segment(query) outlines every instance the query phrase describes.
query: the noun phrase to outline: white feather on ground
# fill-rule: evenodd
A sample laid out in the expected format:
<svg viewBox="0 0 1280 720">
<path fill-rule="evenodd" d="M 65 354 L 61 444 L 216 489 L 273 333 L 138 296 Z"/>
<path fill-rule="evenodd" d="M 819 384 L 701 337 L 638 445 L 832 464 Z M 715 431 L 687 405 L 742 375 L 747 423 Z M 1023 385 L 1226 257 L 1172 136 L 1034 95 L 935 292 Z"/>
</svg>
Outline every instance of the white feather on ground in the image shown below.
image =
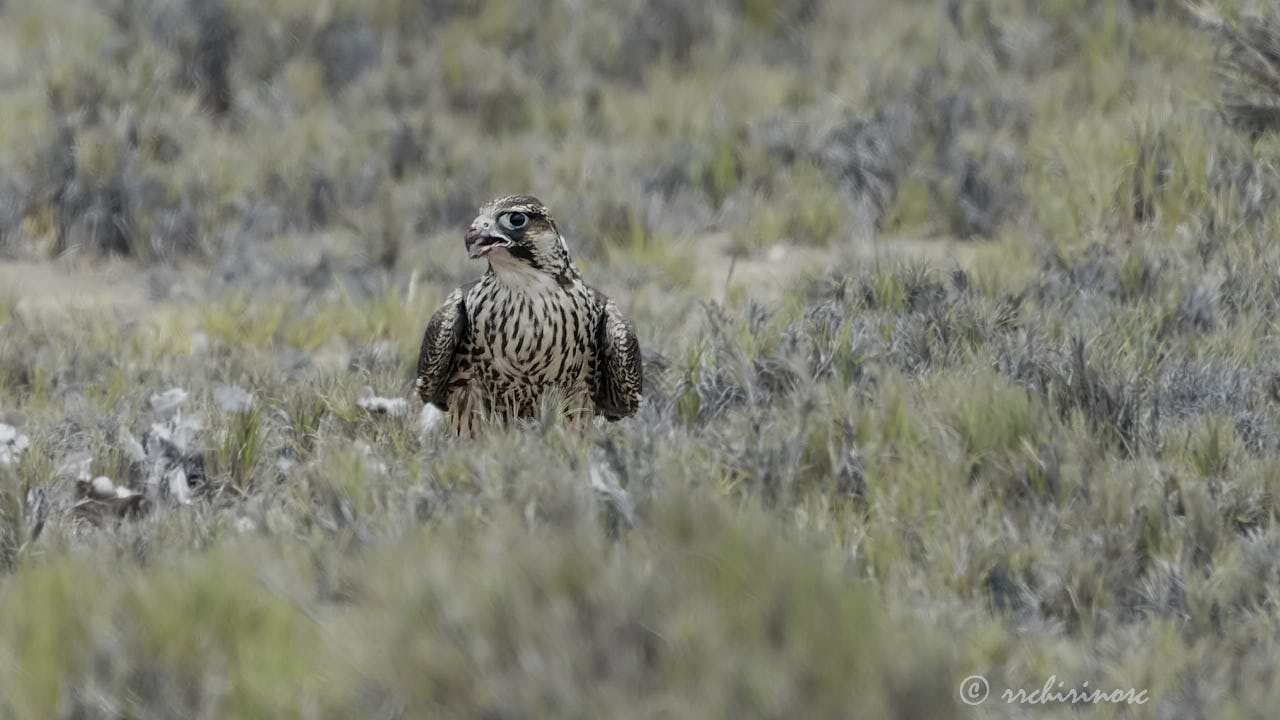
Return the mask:
<svg viewBox="0 0 1280 720">
<path fill-rule="evenodd" d="M 20 456 L 29 446 L 29 438 L 10 425 L 0 423 L 0 466 L 9 466 L 17 464 Z"/>
<path fill-rule="evenodd" d="M 408 414 L 408 402 L 403 398 L 387 398 L 376 396 L 371 388 L 365 387 L 357 398 L 357 406 L 373 414 L 380 414 L 395 417 L 402 417 Z"/>
</svg>

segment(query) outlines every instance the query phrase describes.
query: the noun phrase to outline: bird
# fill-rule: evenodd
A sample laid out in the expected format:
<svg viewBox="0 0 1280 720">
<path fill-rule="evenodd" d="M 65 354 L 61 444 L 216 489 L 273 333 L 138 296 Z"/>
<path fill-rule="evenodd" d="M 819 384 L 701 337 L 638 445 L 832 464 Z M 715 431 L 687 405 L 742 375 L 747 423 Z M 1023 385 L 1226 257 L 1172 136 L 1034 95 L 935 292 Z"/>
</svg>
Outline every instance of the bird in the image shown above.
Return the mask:
<svg viewBox="0 0 1280 720">
<path fill-rule="evenodd" d="M 600 415 L 612 422 L 635 414 L 643 394 L 642 359 L 635 329 L 609 297 L 585 283 L 547 207 L 534 196 L 522 194 L 500 197 L 483 204 L 464 235 L 465 247 L 471 259 L 485 259 L 488 267 L 482 276 L 453 290 L 427 323 L 421 344 L 415 386 L 422 401 L 446 413 L 457 437 L 475 437 L 486 424 L 504 424 L 537 417 L 544 397 L 551 392 L 568 401 L 567 415 L 585 424 Z"/>
</svg>

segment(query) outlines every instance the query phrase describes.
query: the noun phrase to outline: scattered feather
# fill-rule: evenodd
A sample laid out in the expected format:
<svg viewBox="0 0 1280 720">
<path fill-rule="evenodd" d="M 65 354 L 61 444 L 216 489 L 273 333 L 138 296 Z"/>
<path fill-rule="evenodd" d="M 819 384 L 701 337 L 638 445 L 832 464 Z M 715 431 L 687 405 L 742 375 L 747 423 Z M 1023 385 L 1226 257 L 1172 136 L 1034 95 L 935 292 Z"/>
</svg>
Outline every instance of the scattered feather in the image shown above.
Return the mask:
<svg viewBox="0 0 1280 720">
<path fill-rule="evenodd" d="M 72 510 L 79 516 L 98 523 L 109 517 L 132 517 L 144 512 L 147 506 L 145 496 L 125 486 L 116 484 L 106 476 L 77 479 L 77 500 Z"/>
<path fill-rule="evenodd" d="M 214 390 L 213 397 L 215 402 L 223 412 L 230 413 L 246 412 L 252 409 L 254 405 L 254 396 L 238 386 L 221 386 Z"/>
<path fill-rule="evenodd" d="M 431 404 L 425 404 L 420 412 L 418 422 L 420 435 L 425 438 L 439 427 L 445 418 L 445 414 L 438 408 Z"/>
<path fill-rule="evenodd" d="M 408 402 L 403 398 L 385 398 L 376 396 L 371 388 L 365 387 L 356 400 L 357 406 L 373 414 L 395 417 L 404 417 L 408 412 Z"/>
<path fill-rule="evenodd" d="M 11 466 L 17 463 L 21 454 L 30 446 L 29 438 L 25 435 L 20 433 L 15 427 L 5 424 L 0 424 L 0 466 Z"/>
<path fill-rule="evenodd" d="M 136 463 L 140 463 L 145 462 L 147 455 L 146 451 L 141 443 L 126 426 L 121 425 L 117 435 L 119 444 L 129 459 Z"/>
<path fill-rule="evenodd" d="M 616 473 L 604 462 L 598 459 L 592 459 L 589 466 L 589 475 L 592 489 L 605 499 L 622 517 L 629 527 L 634 523 L 634 505 L 629 494 L 621 485 Z"/>
<path fill-rule="evenodd" d="M 175 387 L 163 393 L 153 394 L 149 400 L 153 412 L 163 417 L 175 412 L 185 405 L 189 395 L 184 389 Z"/>
<path fill-rule="evenodd" d="M 192 496 L 192 472 L 202 474 L 203 462 L 199 438 L 202 427 L 200 422 L 177 413 L 165 421 L 153 424 L 144 437 L 141 445 L 145 453 L 145 494 L 150 498 L 166 497 L 179 504 L 190 504 Z"/>
</svg>

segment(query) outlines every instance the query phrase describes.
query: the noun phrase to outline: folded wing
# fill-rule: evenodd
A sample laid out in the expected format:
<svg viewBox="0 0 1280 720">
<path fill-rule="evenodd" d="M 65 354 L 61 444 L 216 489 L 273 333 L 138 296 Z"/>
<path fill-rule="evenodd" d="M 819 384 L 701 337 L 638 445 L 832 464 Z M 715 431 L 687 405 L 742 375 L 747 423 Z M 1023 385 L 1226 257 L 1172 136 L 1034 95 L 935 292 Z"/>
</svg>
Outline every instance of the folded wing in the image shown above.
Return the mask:
<svg viewBox="0 0 1280 720">
<path fill-rule="evenodd" d="M 457 363 L 457 353 L 468 331 L 468 322 L 464 302 L 467 287 L 463 286 L 451 293 L 441 308 L 431 317 L 424 334 L 418 361 L 415 386 L 423 401 L 434 405 L 442 410 L 447 410 L 449 384 Z"/>
<path fill-rule="evenodd" d="M 612 421 L 634 414 L 638 408 L 643 389 L 642 366 L 639 344 L 633 326 L 623 317 L 615 304 L 600 292 L 593 290 L 600 310 L 595 336 L 593 386 L 593 397 L 597 412 Z"/>
</svg>

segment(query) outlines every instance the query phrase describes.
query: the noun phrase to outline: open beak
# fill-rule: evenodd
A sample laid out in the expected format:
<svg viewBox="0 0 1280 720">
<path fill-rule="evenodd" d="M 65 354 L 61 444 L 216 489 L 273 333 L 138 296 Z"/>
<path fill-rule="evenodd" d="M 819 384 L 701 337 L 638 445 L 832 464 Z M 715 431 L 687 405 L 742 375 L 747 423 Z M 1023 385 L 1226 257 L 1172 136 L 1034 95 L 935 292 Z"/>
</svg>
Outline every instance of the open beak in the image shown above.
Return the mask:
<svg viewBox="0 0 1280 720">
<path fill-rule="evenodd" d="M 482 258 L 497 248 L 508 247 L 512 244 L 512 240 L 497 228 L 492 218 L 483 215 L 476 218 L 466 231 L 465 238 L 465 244 L 470 258 Z"/>
</svg>

